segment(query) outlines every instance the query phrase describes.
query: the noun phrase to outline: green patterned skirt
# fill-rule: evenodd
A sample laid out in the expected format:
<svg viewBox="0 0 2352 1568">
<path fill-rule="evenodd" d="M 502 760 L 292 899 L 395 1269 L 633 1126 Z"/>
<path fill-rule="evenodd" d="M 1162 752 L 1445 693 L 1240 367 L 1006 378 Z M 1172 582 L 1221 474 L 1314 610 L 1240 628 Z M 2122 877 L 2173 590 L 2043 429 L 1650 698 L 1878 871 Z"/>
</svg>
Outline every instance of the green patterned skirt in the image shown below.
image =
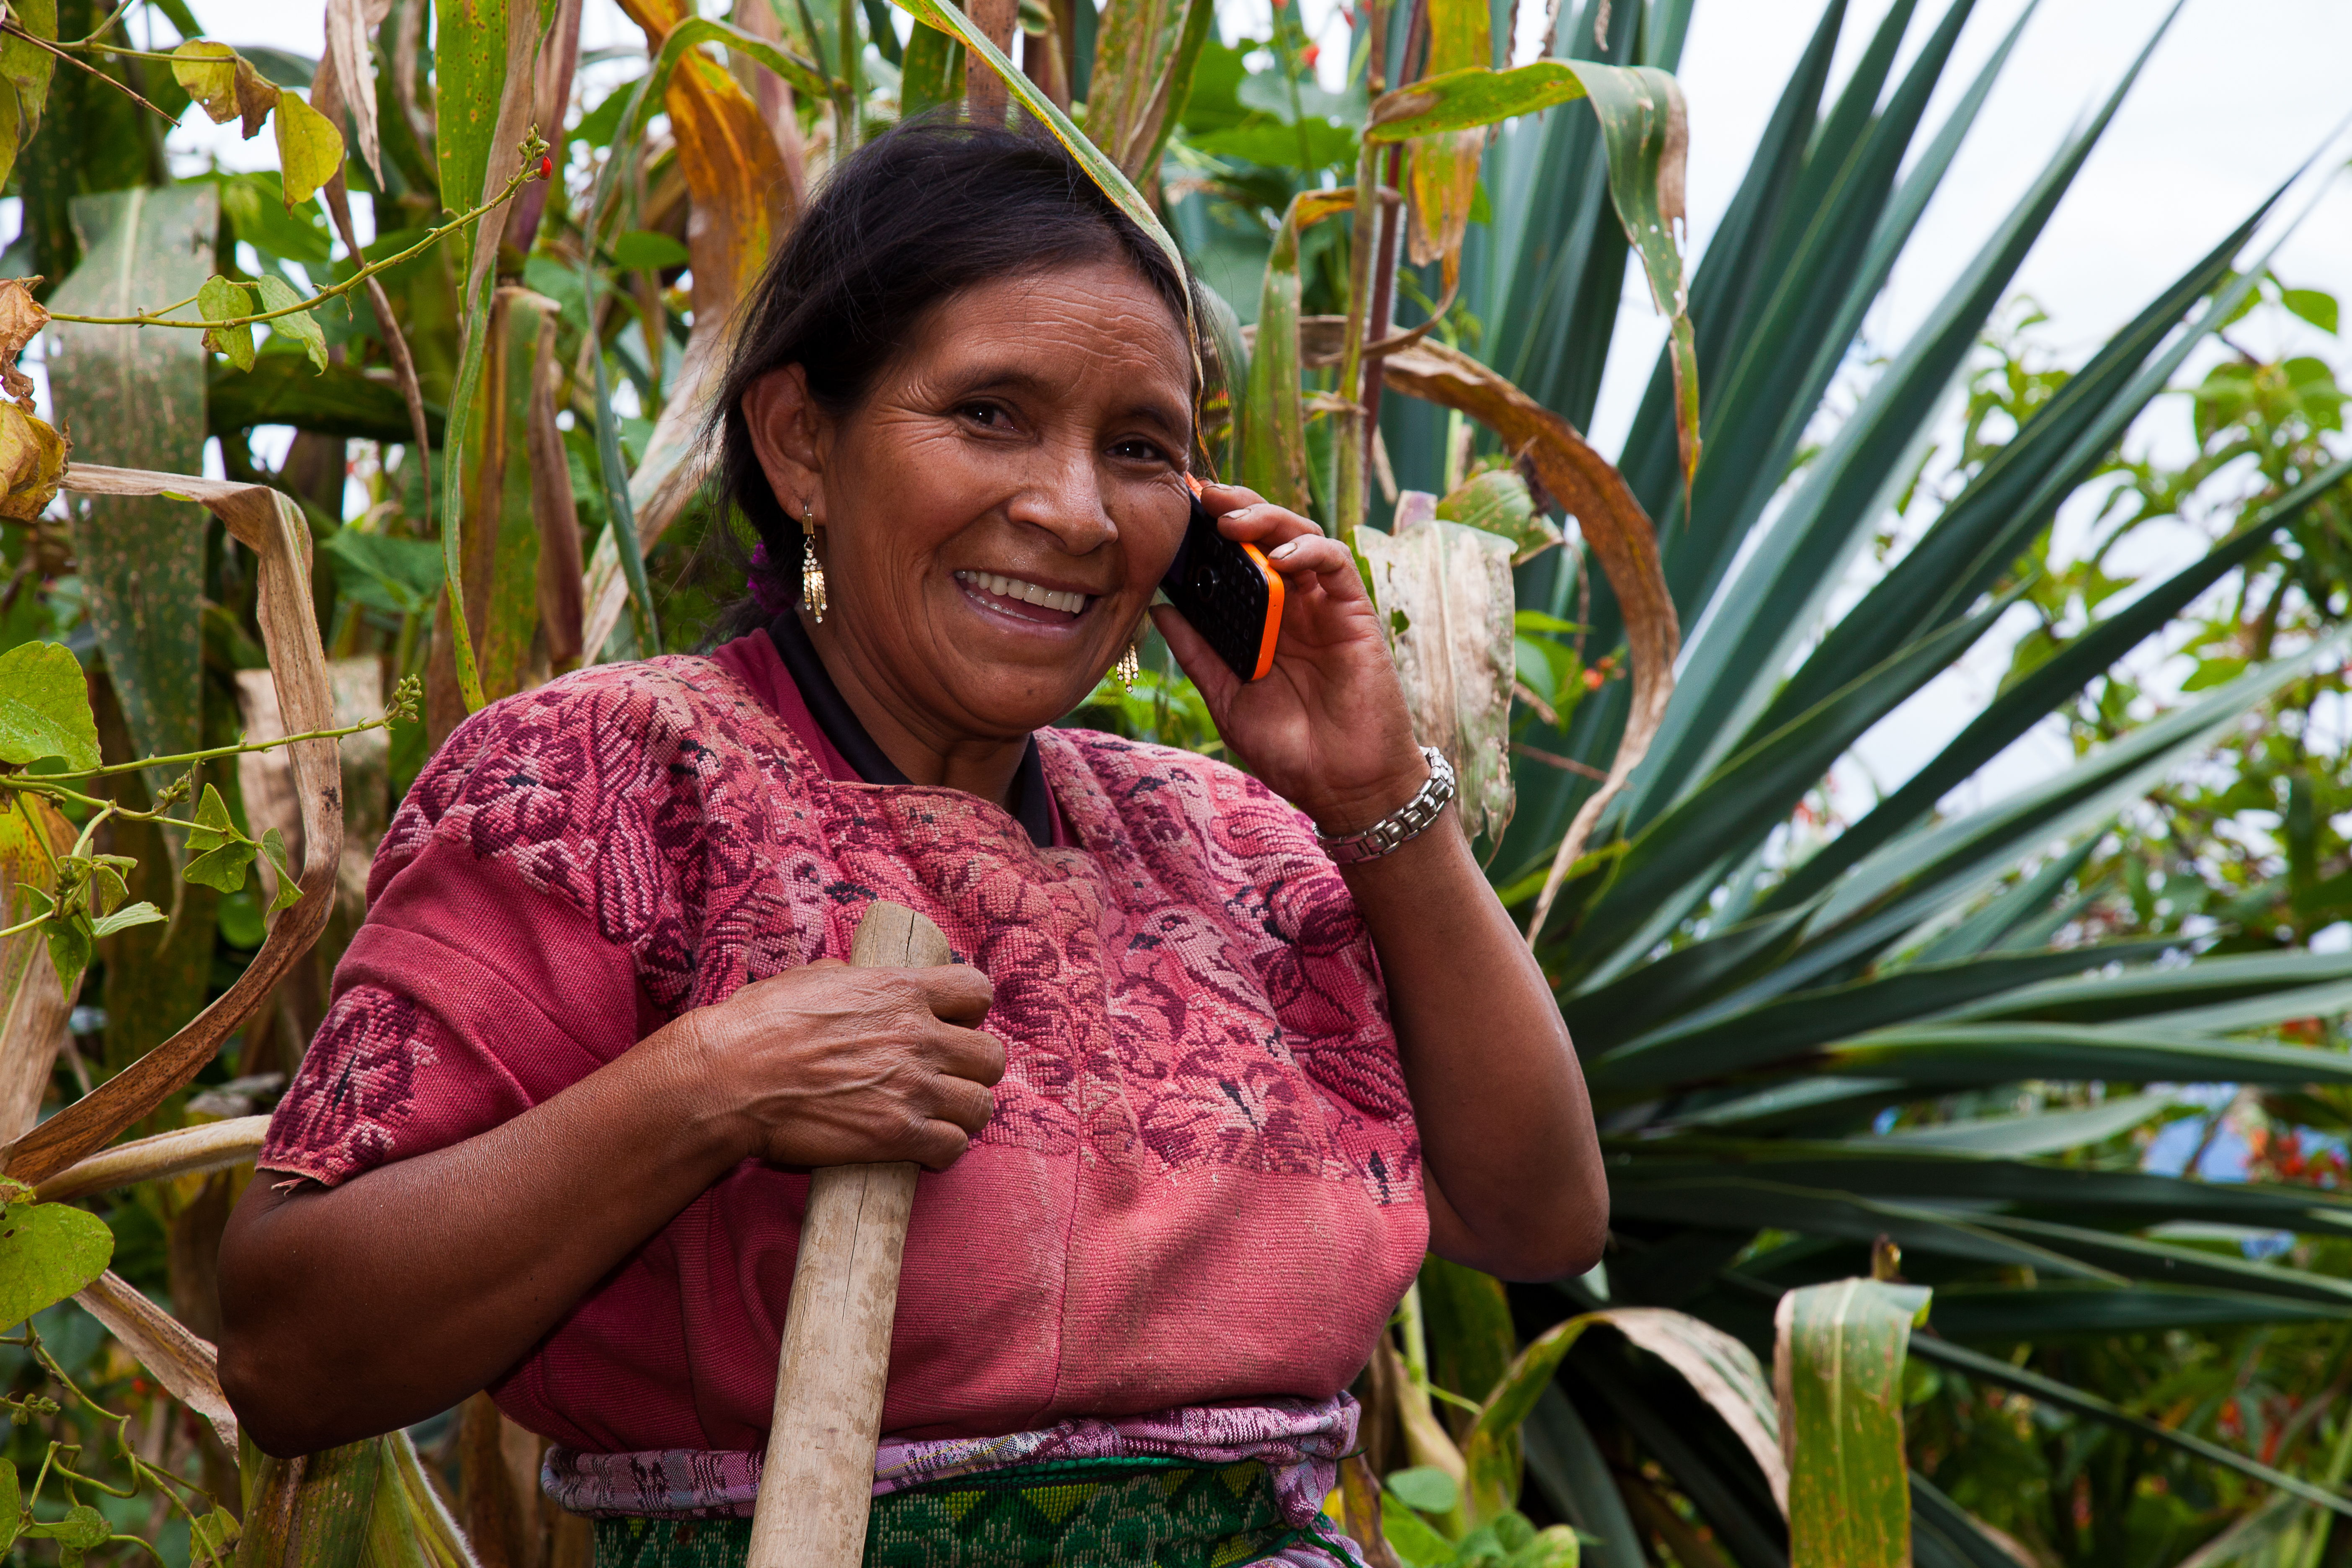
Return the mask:
<svg viewBox="0 0 2352 1568">
<path fill-rule="evenodd" d="M 874 1499 L 864 1557 L 865 1568 L 1024 1568 L 1034 1563 L 1097 1568 L 1216 1568 L 1250 1563 L 1294 1543 L 1313 1541 L 1344 1563 L 1348 1557 L 1315 1530 L 1301 1530 L 1285 1521 L 1266 1466 L 1257 1461 L 1204 1467 L 1157 1459 L 1087 1459 L 1014 1468 L 910 1487 Z M 749 1519 L 683 1520 L 625 1518 L 596 1521 L 593 1568 L 744 1568 L 751 1522 Z"/>
</svg>

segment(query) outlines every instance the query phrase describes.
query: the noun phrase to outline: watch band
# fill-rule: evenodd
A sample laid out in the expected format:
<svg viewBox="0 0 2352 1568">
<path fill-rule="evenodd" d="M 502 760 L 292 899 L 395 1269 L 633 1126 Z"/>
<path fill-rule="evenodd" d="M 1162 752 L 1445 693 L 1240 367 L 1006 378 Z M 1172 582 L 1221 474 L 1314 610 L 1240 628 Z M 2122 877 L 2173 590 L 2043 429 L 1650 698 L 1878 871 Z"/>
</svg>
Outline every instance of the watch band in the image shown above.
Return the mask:
<svg viewBox="0 0 2352 1568">
<path fill-rule="evenodd" d="M 1454 770 L 1440 750 L 1423 745 L 1420 749 L 1431 773 L 1420 790 L 1403 806 L 1361 831 L 1336 837 L 1317 831 L 1318 841 L 1336 865 L 1346 866 L 1381 858 L 1395 851 L 1426 829 L 1457 793 Z"/>
</svg>

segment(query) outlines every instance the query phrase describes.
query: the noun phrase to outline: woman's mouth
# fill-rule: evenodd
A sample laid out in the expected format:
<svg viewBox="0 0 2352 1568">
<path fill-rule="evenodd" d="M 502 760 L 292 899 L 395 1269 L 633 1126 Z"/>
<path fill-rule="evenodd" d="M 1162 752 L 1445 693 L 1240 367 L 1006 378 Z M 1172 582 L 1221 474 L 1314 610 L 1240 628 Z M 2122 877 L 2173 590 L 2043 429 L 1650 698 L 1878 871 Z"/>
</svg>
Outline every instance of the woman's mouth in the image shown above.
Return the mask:
<svg viewBox="0 0 2352 1568">
<path fill-rule="evenodd" d="M 1024 580 L 992 573 L 960 570 L 952 574 L 967 595 L 983 606 L 1000 614 L 1042 625 L 1068 626 L 1085 613 L 1091 596 L 1078 592 L 1048 588 Z"/>
</svg>

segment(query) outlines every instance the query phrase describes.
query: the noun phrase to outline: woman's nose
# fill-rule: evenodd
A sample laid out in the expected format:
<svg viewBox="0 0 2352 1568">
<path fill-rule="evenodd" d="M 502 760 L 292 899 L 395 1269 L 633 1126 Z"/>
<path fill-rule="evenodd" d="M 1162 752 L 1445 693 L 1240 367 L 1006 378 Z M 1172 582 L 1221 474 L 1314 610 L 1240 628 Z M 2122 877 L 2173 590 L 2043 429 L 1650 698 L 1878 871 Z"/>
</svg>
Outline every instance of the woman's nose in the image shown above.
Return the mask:
<svg viewBox="0 0 2352 1568">
<path fill-rule="evenodd" d="M 1041 528 L 1055 537 L 1062 549 L 1072 555 L 1084 555 L 1118 537 L 1118 528 L 1105 506 L 1101 483 L 1090 451 L 1041 453 L 1039 461 L 1010 504 L 1012 521 Z"/>
</svg>

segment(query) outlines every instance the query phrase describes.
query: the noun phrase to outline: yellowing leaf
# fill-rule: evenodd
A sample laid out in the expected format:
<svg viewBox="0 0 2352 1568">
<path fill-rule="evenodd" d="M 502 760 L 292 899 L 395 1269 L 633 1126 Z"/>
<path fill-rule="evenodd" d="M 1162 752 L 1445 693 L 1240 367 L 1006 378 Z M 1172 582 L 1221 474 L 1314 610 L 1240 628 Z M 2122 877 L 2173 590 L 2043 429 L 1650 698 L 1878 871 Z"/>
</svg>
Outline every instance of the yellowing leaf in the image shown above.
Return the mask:
<svg viewBox="0 0 2352 1568">
<path fill-rule="evenodd" d="M 323 373 L 329 362 L 323 331 L 313 312 L 307 310 L 274 319 L 269 324 L 273 333 L 302 345 L 316 371 Z M 255 281 L 265 310 L 277 310 L 300 302 L 302 298 L 288 284 L 277 277 L 264 276 Z"/>
<path fill-rule="evenodd" d="M 48 324 L 48 312 L 33 298 L 27 284 L 41 282 L 40 279 L 0 280 L 0 388 L 29 407 L 34 384 L 16 365 L 16 357 L 32 337 Z"/>
<path fill-rule="evenodd" d="M 238 56 L 229 45 L 211 40 L 198 39 L 184 42 L 173 51 L 172 71 L 175 80 L 215 123 L 225 123 L 240 113 L 237 83 Z"/>
<path fill-rule="evenodd" d="M 286 205 L 290 209 L 310 201 L 341 169 L 345 153 L 341 132 L 307 102 L 290 93 L 279 93 L 277 103 L 277 136 Z"/>
<path fill-rule="evenodd" d="M 0 403 L 0 481 L 6 485 L 5 496 L 0 496 L 0 516 L 22 522 L 34 521 L 47 507 L 58 489 L 66 464 L 67 442 L 51 426 L 13 404 Z"/>
<path fill-rule="evenodd" d="M 34 640 L 0 654 L 0 762 L 22 765 L 50 757 L 61 758 L 70 770 L 96 769 L 101 759 L 85 676 L 75 656 L 61 643 Z"/>
<path fill-rule="evenodd" d="M 0 182 L 5 182 L 24 145 L 37 132 L 55 66 L 55 56 L 34 42 L 13 35 L 0 36 Z M 18 0 L 8 7 L 10 21 L 37 37 L 55 39 L 57 32 L 56 0 Z"/>
<path fill-rule="evenodd" d="M 252 298 L 245 288 L 221 276 L 208 278 L 198 291 L 197 303 L 200 315 L 208 321 L 231 321 L 252 313 Z M 256 350 L 250 324 L 210 328 L 202 335 L 205 348 L 223 353 L 236 369 L 249 372 L 253 367 Z"/>
</svg>

